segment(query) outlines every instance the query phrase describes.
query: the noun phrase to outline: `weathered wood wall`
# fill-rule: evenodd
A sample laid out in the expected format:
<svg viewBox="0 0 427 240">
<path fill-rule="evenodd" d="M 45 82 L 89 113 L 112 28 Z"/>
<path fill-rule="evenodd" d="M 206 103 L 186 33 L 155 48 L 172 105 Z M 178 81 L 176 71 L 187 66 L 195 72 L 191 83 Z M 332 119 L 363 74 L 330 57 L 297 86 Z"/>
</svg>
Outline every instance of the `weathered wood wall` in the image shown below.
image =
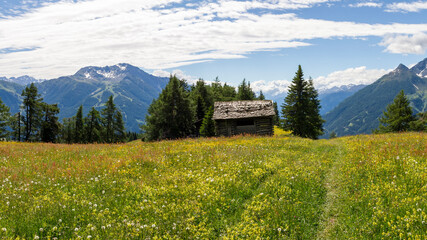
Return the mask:
<svg viewBox="0 0 427 240">
<path fill-rule="evenodd" d="M 262 117 L 258 118 L 253 118 L 254 126 L 249 125 L 239 126 L 237 124 L 237 119 L 220 120 L 216 120 L 216 132 L 218 136 L 231 136 L 245 133 L 261 135 L 274 135 L 273 121 L 272 117 Z"/>
</svg>

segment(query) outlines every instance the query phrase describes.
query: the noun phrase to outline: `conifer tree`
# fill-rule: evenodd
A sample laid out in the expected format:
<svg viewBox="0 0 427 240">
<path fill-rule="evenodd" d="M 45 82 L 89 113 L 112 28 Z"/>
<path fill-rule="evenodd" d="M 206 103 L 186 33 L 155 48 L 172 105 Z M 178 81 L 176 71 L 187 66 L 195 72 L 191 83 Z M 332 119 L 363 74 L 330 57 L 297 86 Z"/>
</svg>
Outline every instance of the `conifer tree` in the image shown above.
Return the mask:
<svg viewBox="0 0 427 240">
<path fill-rule="evenodd" d="M 56 142 L 57 137 L 60 131 L 60 123 L 59 123 L 57 115 L 60 111 L 57 105 L 58 104 L 49 104 L 43 103 L 42 106 L 42 110 L 43 120 L 41 126 L 41 141 L 46 142 Z"/>
<path fill-rule="evenodd" d="M 126 136 L 126 135 L 123 118 L 121 112 L 117 110 L 114 116 L 114 142 L 125 142 Z"/>
<path fill-rule="evenodd" d="M 410 123 L 410 130 L 413 131 L 427 131 L 427 112 L 423 112 L 425 113 L 419 113 L 416 115 L 416 119 Z"/>
<path fill-rule="evenodd" d="M 102 142 L 102 122 L 100 114 L 93 106 L 85 119 L 85 124 L 86 122 L 85 129 L 86 140 L 88 143 L 101 142 Z"/>
<path fill-rule="evenodd" d="M 262 91 L 261 90 L 258 98 L 260 100 L 265 100 L 265 97 Z"/>
<path fill-rule="evenodd" d="M 289 91 L 282 106 L 283 124 L 284 129 L 292 131 L 292 134 L 297 136 L 315 139 L 322 134 L 323 130 L 322 126 L 323 122 L 319 114 L 320 103 L 317 99 L 317 92 L 314 88 L 312 81 L 306 81 L 301 67 L 299 64 L 295 77 L 289 87 Z"/>
<path fill-rule="evenodd" d="M 200 129 L 200 135 L 206 137 L 210 137 L 215 136 L 215 126 L 213 118 L 213 114 L 214 112 L 213 107 L 210 107 L 206 113 L 205 118 L 204 116 L 203 122 Z"/>
<path fill-rule="evenodd" d="M 38 140 L 37 135 L 41 125 L 42 111 L 42 102 L 43 100 L 38 93 L 38 91 L 33 82 L 31 85 L 25 88 L 22 93 L 23 100 L 23 104 L 21 108 L 23 109 L 25 114 L 22 118 L 24 125 L 24 135 L 25 141 L 31 141 Z"/>
<path fill-rule="evenodd" d="M 159 98 L 153 101 L 148 110 L 145 123 L 142 127 L 146 139 L 151 141 L 153 140 L 184 138 L 193 132 L 194 126 L 194 112 L 188 94 L 180 80 L 175 76 L 171 76 L 169 82 L 159 96 Z"/>
<path fill-rule="evenodd" d="M 275 116 L 273 116 L 273 124 L 276 126 L 280 126 L 280 119 L 279 115 L 278 106 L 277 102 L 275 102 L 273 103 L 275 114 Z"/>
<path fill-rule="evenodd" d="M 61 130 L 61 137 L 62 141 L 69 144 L 74 143 L 75 137 L 75 116 L 74 116 L 70 118 L 64 118 L 63 121 L 63 126 Z"/>
<path fill-rule="evenodd" d="M 379 119 L 380 125 L 378 129 L 373 132 L 377 133 L 382 133 L 397 132 L 408 131 L 410 128 L 410 123 L 415 120 L 409 100 L 406 97 L 402 89 L 392 102 L 387 106 L 385 112 L 383 112 L 383 116 Z"/>
<path fill-rule="evenodd" d="M 102 111 L 103 120 L 104 126 L 104 141 L 108 143 L 112 143 L 114 140 L 114 116 L 116 111 L 116 107 L 113 100 L 113 96 L 111 95 L 105 105 L 105 107 Z"/>
<path fill-rule="evenodd" d="M 23 125 L 21 115 L 21 113 L 19 112 L 10 117 L 11 138 L 14 140 L 20 142 L 21 140 L 21 135 L 23 131 Z"/>
<path fill-rule="evenodd" d="M 9 124 L 10 118 L 10 108 L 6 106 L 0 98 L 0 138 L 6 138 L 8 135 L 9 134 L 7 128 Z"/>
<path fill-rule="evenodd" d="M 246 82 L 245 78 L 239 86 L 238 85 L 237 100 L 253 100 L 257 97 L 255 97 L 255 93 L 252 90 L 250 86 L 250 83 L 246 83 Z"/>
<path fill-rule="evenodd" d="M 75 121 L 74 143 L 83 143 L 84 141 L 84 130 L 83 111 L 83 107 L 81 104 L 76 114 Z"/>
</svg>

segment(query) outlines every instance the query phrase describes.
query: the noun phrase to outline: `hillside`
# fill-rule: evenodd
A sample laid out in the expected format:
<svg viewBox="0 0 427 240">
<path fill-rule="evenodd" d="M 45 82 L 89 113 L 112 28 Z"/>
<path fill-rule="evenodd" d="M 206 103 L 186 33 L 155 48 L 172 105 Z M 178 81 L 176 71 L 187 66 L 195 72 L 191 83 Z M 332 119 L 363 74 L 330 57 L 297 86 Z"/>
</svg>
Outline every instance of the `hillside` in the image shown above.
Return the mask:
<svg viewBox="0 0 427 240">
<path fill-rule="evenodd" d="M 119 64 L 114 66 L 100 67 L 86 67 L 79 70 L 76 74 L 36 83 L 38 89 L 45 102 L 52 104 L 57 103 L 60 109 L 59 119 L 67 118 L 75 115 L 79 106 L 83 105 L 85 115 L 90 111 L 91 106 L 100 110 L 110 95 L 114 95 L 114 101 L 117 107 L 122 111 L 127 130 L 139 132 L 139 126 L 144 120 L 149 106 L 153 99 L 157 98 L 162 89 L 167 85 L 168 78 L 161 78 L 153 76 L 134 66 L 127 64 Z M 7 100 L 8 106 L 19 106 L 21 103 L 20 95 L 24 87 L 20 85 L 10 82 L 0 81 L 0 97 Z M 18 111 L 17 107 L 12 107 L 12 113 Z M 9 90 L 1 92 L 5 88 Z"/>
<path fill-rule="evenodd" d="M 246 238 L 275 239 L 396 239 L 403 238 L 426 239 L 427 226 L 425 222 L 427 215 L 427 177 L 425 173 L 427 166 L 427 135 L 420 133 L 360 136 L 316 141 L 285 136 L 279 137 L 244 137 L 200 139 L 146 143 L 138 141 L 123 145 L 63 145 L 31 143 L 0 143 L 1 160 L 0 167 L 0 238 L 50 239 L 55 238 L 148 239 L 242 239 Z"/>
<path fill-rule="evenodd" d="M 411 105 L 415 113 L 427 111 L 427 80 L 424 70 L 420 71 L 421 65 L 427 70 L 427 59 L 426 59 L 410 69 L 401 64 L 393 71 L 381 78 L 372 84 L 365 87 L 343 101 L 334 109 L 324 116 L 325 121 L 326 119 L 325 128 L 327 133 L 334 131 L 340 136 L 370 133 L 379 126 L 379 118 L 385 110 L 387 105 L 391 103 L 399 91 L 403 89 L 405 93 L 411 101 Z"/>
</svg>

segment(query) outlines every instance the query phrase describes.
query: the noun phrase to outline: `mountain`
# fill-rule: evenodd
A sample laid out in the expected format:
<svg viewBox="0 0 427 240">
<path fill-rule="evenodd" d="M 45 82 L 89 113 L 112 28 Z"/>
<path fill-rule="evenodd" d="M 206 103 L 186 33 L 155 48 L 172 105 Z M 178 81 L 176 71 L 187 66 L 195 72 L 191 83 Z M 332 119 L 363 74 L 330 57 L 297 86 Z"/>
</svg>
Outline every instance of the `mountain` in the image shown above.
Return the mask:
<svg viewBox="0 0 427 240">
<path fill-rule="evenodd" d="M 0 97 L 4 104 L 10 107 L 10 111 L 11 113 L 15 113 L 19 111 L 20 106 L 21 102 L 21 95 L 22 91 L 25 87 L 19 84 L 13 82 L 7 81 L 0 79 Z"/>
<path fill-rule="evenodd" d="M 13 77 L 9 78 L 4 77 L 0 77 L 0 81 L 5 81 L 15 83 L 24 86 L 33 83 L 40 83 L 46 80 L 42 79 L 36 79 L 32 77 L 26 75 L 17 78 Z"/>
<path fill-rule="evenodd" d="M 367 85 L 355 85 L 349 84 L 351 85 L 344 85 L 339 87 L 335 87 L 326 89 L 322 89 L 318 90 L 319 96 L 318 98 L 320 101 L 321 106 L 320 113 L 323 117 L 327 113 L 333 109 L 340 103 L 347 98 L 366 86 Z M 267 99 L 273 100 L 278 103 L 279 112 L 281 111 L 281 107 L 287 94 L 271 95 L 267 92 L 266 95 Z"/>
<path fill-rule="evenodd" d="M 139 131 L 139 124 L 143 123 L 149 106 L 167 84 L 169 78 L 162 78 L 153 76 L 134 66 L 127 64 L 119 64 L 114 66 L 100 67 L 86 67 L 81 69 L 73 75 L 45 81 L 36 84 L 39 91 L 45 102 L 52 104 L 57 103 L 60 109 L 59 117 L 61 120 L 75 115 L 79 106 L 83 104 L 84 114 L 89 113 L 91 106 L 99 110 L 102 109 L 104 104 L 110 95 L 114 95 L 114 102 L 118 108 L 122 111 L 125 122 L 126 129 L 130 131 Z M 4 88 L 9 89 L 0 93 L 0 98 L 11 98 L 7 105 L 13 104 L 17 105 L 21 104 L 21 92 L 24 87 L 10 82 L 0 81 L 0 89 Z M 16 87 L 16 91 L 12 90 Z"/>
<path fill-rule="evenodd" d="M 411 102 L 414 112 L 415 113 L 427 111 L 427 58 L 410 69 L 401 64 L 393 71 L 385 75 L 372 84 L 365 87 L 346 99 L 330 112 L 324 116 L 325 122 L 326 135 L 334 130 L 339 136 L 371 133 L 373 129 L 376 129 L 379 125 L 379 118 L 385 110 L 387 105 L 391 103 L 402 88 Z"/>
<path fill-rule="evenodd" d="M 331 89 L 321 90 L 319 92 L 319 98 L 321 105 L 320 113 L 322 116 L 326 114 L 332 110 L 347 98 L 366 86 L 367 85 L 343 85 L 345 86 L 330 88 Z"/>
</svg>

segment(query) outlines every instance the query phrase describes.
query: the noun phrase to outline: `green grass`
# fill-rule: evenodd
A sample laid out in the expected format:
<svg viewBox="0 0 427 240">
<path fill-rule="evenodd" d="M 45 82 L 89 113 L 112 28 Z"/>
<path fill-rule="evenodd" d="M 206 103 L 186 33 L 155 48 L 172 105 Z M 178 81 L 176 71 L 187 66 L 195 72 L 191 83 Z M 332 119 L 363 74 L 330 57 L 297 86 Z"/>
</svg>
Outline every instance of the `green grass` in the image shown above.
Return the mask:
<svg viewBox="0 0 427 240">
<path fill-rule="evenodd" d="M 68 239 L 72 238 L 129 239 L 352 239 L 427 239 L 427 135 L 414 133 L 362 136 L 315 141 L 290 137 L 281 132 L 281 136 L 271 137 L 240 136 L 231 138 L 217 138 L 143 143 L 138 141 L 123 145 L 72 145 L 0 143 L 0 237 L 7 239 Z"/>
</svg>

